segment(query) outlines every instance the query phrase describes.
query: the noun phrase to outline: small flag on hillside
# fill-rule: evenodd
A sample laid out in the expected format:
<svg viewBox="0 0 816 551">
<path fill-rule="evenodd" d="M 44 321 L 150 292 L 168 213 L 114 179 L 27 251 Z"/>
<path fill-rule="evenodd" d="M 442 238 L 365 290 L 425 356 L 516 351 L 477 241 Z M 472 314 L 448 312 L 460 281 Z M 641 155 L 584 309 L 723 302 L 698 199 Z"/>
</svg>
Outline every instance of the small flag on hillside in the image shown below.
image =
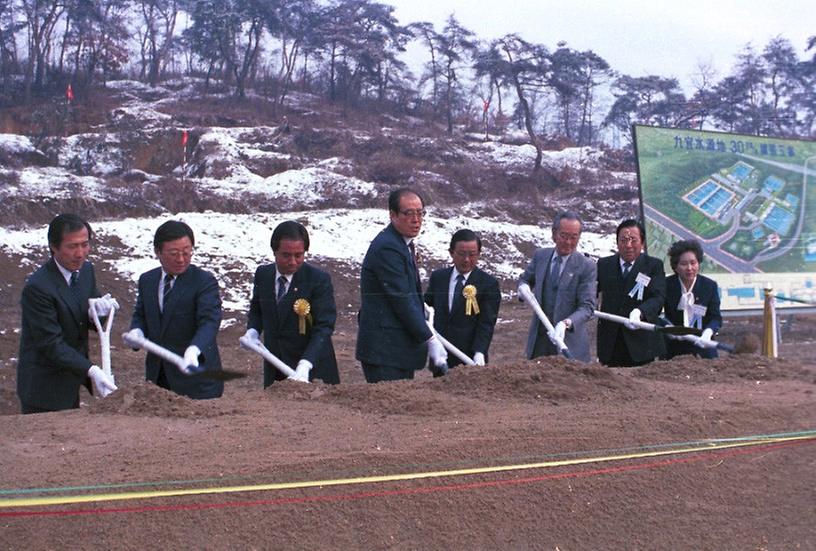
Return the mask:
<svg viewBox="0 0 816 551">
<path fill-rule="evenodd" d="M 186 147 L 188 140 L 188 132 L 186 129 L 182 131 L 181 141 L 183 158 L 182 167 L 182 173 L 181 178 L 184 182 L 184 177 L 186 170 Z"/>
<path fill-rule="evenodd" d="M 69 103 L 73 101 L 74 97 L 74 94 L 70 82 L 67 86 L 66 92 L 66 96 L 67 100 Z"/>
</svg>

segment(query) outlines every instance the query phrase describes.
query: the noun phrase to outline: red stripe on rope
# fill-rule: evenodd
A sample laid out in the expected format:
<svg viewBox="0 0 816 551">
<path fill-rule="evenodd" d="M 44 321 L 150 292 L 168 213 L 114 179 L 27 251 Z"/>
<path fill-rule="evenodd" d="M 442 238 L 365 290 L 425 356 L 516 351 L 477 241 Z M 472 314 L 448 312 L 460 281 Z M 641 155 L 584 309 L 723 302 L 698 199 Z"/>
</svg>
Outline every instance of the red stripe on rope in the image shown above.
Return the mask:
<svg viewBox="0 0 816 551">
<path fill-rule="evenodd" d="M 0 517 L 12 517 L 71 516 L 97 514 L 160 512 L 282 505 L 313 503 L 327 503 L 403 495 L 415 495 L 449 491 L 467 490 L 535 483 L 549 480 L 572 479 L 665 467 L 679 464 L 696 462 L 707 459 L 718 459 L 751 454 L 798 445 L 816 443 L 816 439 L 802 440 L 755 446 L 718 452 L 701 452 L 693 455 L 644 463 L 569 472 L 548 474 L 540 476 L 446 485 L 439 485 L 420 488 L 410 488 L 394 490 L 359 492 L 348 494 L 337 494 L 322 496 L 295 497 L 233 502 L 207 503 L 198 503 L 179 505 L 149 506 L 118 508 L 83 509 L 64 511 L 0 511 Z"/>
</svg>

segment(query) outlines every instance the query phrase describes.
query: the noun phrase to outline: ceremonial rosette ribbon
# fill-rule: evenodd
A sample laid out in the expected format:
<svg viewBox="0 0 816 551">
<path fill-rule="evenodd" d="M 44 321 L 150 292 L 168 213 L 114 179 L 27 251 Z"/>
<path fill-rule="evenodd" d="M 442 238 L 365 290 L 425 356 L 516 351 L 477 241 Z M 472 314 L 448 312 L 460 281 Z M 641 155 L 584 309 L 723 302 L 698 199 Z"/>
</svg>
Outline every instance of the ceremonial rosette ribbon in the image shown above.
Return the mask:
<svg viewBox="0 0 816 551">
<path fill-rule="evenodd" d="M 310 313 L 311 306 L 307 299 L 300 298 L 295 301 L 293 305 L 293 310 L 298 316 L 298 324 L 299 334 L 304 335 L 306 334 L 306 325 L 307 321 L 311 325 L 312 321 L 312 317 Z"/>
<path fill-rule="evenodd" d="M 468 315 L 479 314 L 480 312 L 477 300 L 476 301 L 477 290 L 474 285 L 468 285 L 463 288 L 462 294 L 465 299 L 465 314 Z"/>
</svg>

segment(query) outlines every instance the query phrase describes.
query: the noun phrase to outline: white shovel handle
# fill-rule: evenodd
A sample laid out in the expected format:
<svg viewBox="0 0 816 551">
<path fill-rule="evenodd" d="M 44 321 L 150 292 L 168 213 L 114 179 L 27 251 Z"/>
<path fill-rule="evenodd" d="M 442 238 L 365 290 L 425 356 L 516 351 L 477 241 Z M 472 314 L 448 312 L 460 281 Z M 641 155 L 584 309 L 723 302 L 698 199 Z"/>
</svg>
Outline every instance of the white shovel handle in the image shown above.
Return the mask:
<svg viewBox="0 0 816 551">
<path fill-rule="evenodd" d="M 94 298 L 89 298 L 89 309 L 98 334 L 100 338 L 100 351 L 102 363 L 102 369 L 107 375 L 112 376 L 111 365 L 111 354 L 110 335 L 116 308 L 112 308 L 108 316 L 104 329 L 103 328 L 96 311 L 95 304 L 98 299 Z"/>
<path fill-rule="evenodd" d="M 125 333 L 122 337 L 125 344 L 134 348 L 142 348 L 151 353 L 177 366 L 181 372 L 187 375 L 192 375 L 196 374 L 192 368 L 187 363 L 184 358 L 165 348 L 145 338 L 138 338 L 132 337 L 129 333 Z"/>
<path fill-rule="evenodd" d="M 567 346 L 562 339 L 556 336 L 554 327 L 546 315 L 541 308 L 537 300 L 531 291 L 528 285 L 520 285 L 518 289 L 519 296 L 530 306 L 547 331 L 548 336 L 553 343 L 566 358 L 572 358 Z"/>
<path fill-rule="evenodd" d="M 691 342 L 697 346 L 703 348 L 713 348 L 730 352 L 734 352 L 734 347 L 730 345 L 716 341 L 704 341 L 693 335 L 678 335 L 666 334 L 667 337 L 674 340 L 683 340 Z M 632 321 L 628 318 L 595 310 L 594 313 L 596 317 L 617 323 L 627 325 L 633 325 L 639 329 L 651 331 L 657 331 L 658 327 L 654 324 L 640 321 Z"/>
<path fill-rule="evenodd" d="M 290 379 L 306 382 L 296 378 L 296 374 L 294 370 L 267 349 L 263 344 L 247 339 L 239 339 L 240 345 L 244 348 L 255 352 L 262 357 Z"/>
<path fill-rule="evenodd" d="M 655 332 L 656 330 L 655 324 L 641 321 L 633 321 L 626 317 L 595 310 L 594 315 L 600 319 L 603 319 L 628 326 L 632 325 L 639 329 Z"/>
<path fill-rule="evenodd" d="M 428 320 L 425 321 L 433 334 L 440 342 L 444 348 L 464 362 L 465 365 L 476 365 L 475 361 L 459 349 L 440 334 L 436 330 L 433 325 L 434 309 L 426 304 L 425 309 L 429 316 Z"/>
</svg>

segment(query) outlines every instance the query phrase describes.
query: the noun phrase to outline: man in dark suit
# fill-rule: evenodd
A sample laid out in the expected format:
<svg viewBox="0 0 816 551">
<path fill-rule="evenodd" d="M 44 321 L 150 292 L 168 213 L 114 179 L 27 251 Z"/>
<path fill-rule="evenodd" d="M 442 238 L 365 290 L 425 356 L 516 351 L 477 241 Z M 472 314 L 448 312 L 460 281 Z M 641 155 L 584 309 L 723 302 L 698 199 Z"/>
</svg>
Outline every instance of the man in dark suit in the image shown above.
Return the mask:
<svg viewBox="0 0 816 551">
<path fill-rule="evenodd" d="M 140 275 L 138 283 L 138 294 L 131 324 L 131 332 L 135 339 L 143 337 L 183 357 L 188 365 L 204 370 L 221 371 L 221 362 L 216 340 L 222 316 L 218 284 L 213 275 L 191 263 L 195 239 L 192 229 L 183 222 L 171 220 L 164 223 L 157 229 L 154 238 L 154 250 L 161 266 Z M 223 382 L 203 376 L 184 374 L 174 365 L 148 352 L 146 359 L 146 379 L 161 387 L 194 399 L 219 398 L 223 391 Z"/>
<path fill-rule="evenodd" d="M 634 219 L 626 219 L 616 229 L 618 253 L 598 260 L 597 272 L 601 311 L 629 318 L 633 321 L 657 322 L 665 301 L 666 286 L 663 262 L 644 253 L 645 231 L 642 225 Z M 639 329 L 633 325 L 625 326 L 615 322 L 599 319 L 597 334 L 597 351 L 600 362 L 611 367 L 628 367 L 646 364 L 665 354 L 663 336 L 655 332 Z"/>
<path fill-rule="evenodd" d="M 366 380 L 371 383 L 390 380 L 413 379 L 415 370 L 424 368 L 429 353 L 434 366 L 438 367 L 446 365 L 447 355 L 441 343 L 433 335 L 425 320 L 420 281 L 416 261 L 414 240 L 420 231 L 424 215 L 424 204 L 418 193 L 404 187 L 391 192 L 388 199 L 390 224 L 376 236 L 370 245 L 362 264 L 360 285 L 361 291 L 361 305 L 358 317 L 359 327 L 355 357 L 361 362 Z"/>
<path fill-rule="evenodd" d="M 296 378 L 305 381 L 319 379 L 326 383 L 339 384 L 339 374 L 331 338 L 336 320 L 336 309 L 331 279 L 329 274 L 305 262 L 305 254 L 309 247 L 309 236 L 305 226 L 293 221 L 287 221 L 278 225 L 273 232 L 270 243 L 276 263 L 259 266 L 255 274 L 253 292 L 250 305 L 246 338 L 259 342 L 259 334 L 263 333 L 265 347 L 287 365 L 296 368 Z M 276 381 L 286 379 L 284 375 L 265 360 L 264 365 L 264 388 Z"/>
<path fill-rule="evenodd" d="M 595 262 L 576 251 L 582 228 L 582 221 L 576 212 L 567 211 L 556 215 L 551 234 L 556 247 L 538 249 L 519 280 L 519 286 L 526 285 L 533 288 L 533 293 L 539 302 L 545 314 L 553 325 L 556 333 L 565 343 L 573 358 L 585 362 L 590 362 L 590 349 L 587 322 L 593 317 L 596 301 L 596 267 Z M 534 314 L 530 327 L 526 349 L 526 358 L 531 359 L 546 355 L 556 355 L 560 353 L 551 341 L 544 326 Z"/>
<path fill-rule="evenodd" d="M 425 302 L 435 310 L 434 327 L 438 333 L 471 358 L 478 365 L 485 365 L 499 310 L 501 298 L 498 280 L 477 267 L 482 244 L 477 234 L 467 228 L 454 233 L 451 240 L 449 250 L 454 266 L 436 270 L 431 274 L 429 286 L 425 294 Z M 448 354 L 447 367 L 453 367 L 464 362 L 452 354 Z M 432 369 L 435 376 L 443 375 L 442 371 Z"/>
<path fill-rule="evenodd" d="M 88 359 L 89 298 L 99 297 L 93 265 L 87 260 L 91 246 L 92 231 L 88 223 L 75 214 L 60 214 L 51 221 L 47 232 L 51 258 L 28 278 L 21 296 L 22 324 L 17 379 L 17 390 L 23 414 L 79 408 L 79 388 L 83 385 L 100 398 L 117 389 L 112 378 Z M 107 317 L 116 302 L 107 296 L 94 304 L 98 315 Z"/>
</svg>

